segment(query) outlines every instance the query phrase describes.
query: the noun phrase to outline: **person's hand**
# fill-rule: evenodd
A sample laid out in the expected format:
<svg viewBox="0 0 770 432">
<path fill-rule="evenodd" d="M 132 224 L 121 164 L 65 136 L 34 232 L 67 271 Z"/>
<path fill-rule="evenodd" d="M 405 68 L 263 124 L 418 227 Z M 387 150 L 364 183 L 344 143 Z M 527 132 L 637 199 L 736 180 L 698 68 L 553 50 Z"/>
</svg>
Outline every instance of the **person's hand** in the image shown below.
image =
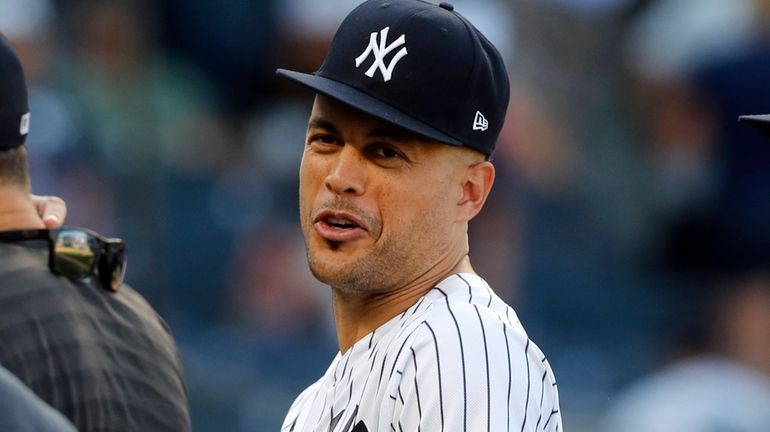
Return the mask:
<svg viewBox="0 0 770 432">
<path fill-rule="evenodd" d="M 54 196 L 43 196 L 31 195 L 31 198 L 36 208 L 38 214 L 41 218 L 47 228 L 58 228 L 62 226 L 67 213 L 66 204 L 60 197 Z"/>
</svg>

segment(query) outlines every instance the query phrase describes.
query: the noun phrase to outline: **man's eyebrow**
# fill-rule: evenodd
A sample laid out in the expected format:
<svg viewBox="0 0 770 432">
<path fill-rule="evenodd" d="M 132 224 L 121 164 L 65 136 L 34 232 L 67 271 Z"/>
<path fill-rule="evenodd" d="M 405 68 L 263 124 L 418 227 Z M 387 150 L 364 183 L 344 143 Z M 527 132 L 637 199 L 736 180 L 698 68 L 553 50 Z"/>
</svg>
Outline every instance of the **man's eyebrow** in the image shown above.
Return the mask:
<svg viewBox="0 0 770 432">
<path fill-rule="evenodd" d="M 312 118 L 308 123 L 308 130 L 315 129 L 322 129 L 327 131 L 333 134 L 339 134 L 339 132 L 332 122 L 323 118 Z"/>
</svg>

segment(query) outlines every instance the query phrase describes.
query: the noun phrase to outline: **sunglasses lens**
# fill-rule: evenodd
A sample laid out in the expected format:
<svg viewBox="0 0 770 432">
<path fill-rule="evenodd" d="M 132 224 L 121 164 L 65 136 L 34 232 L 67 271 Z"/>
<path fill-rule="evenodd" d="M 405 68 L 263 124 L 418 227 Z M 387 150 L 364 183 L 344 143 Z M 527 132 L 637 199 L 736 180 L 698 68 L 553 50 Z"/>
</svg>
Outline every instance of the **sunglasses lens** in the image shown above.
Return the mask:
<svg viewBox="0 0 770 432">
<path fill-rule="evenodd" d="M 113 291 L 117 291 L 122 284 L 126 269 L 126 248 L 121 242 L 120 244 L 113 244 L 109 246 L 109 252 L 102 257 L 99 264 L 99 274 L 103 285 Z"/>
<path fill-rule="evenodd" d="M 61 230 L 55 238 L 54 251 L 54 270 L 58 273 L 67 277 L 82 278 L 88 276 L 94 265 L 96 257 L 93 247 L 91 243 L 93 241 L 90 235 L 82 231 L 74 230 Z"/>
</svg>

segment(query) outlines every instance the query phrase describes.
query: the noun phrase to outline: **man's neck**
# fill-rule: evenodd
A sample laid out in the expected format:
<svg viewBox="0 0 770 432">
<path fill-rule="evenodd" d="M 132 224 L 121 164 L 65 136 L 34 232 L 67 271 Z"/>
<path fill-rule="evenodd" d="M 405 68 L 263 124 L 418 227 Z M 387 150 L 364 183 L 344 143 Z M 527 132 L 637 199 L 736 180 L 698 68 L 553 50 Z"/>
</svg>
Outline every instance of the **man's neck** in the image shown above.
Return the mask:
<svg viewBox="0 0 770 432">
<path fill-rule="evenodd" d="M 363 297 L 355 293 L 350 293 L 340 289 L 332 288 L 333 304 L 337 336 L 341 353 L 346 352 L 353 344 L 413 305 L 439 282 L 452 274 L 459 273 L 474 273 L 467 254 L 449 270 L 420 279 L 407 286 L 400 289 L 392 294 L 382 295 L 376 298 Z"/>
<path fill-rule="evenodd" d="M 44 229 L 45 225 L 39 215 L 33 202 L 31 201 L 29 193 L 20 188 L 9 186 L 0 186 L 0 230 L 35 229 Z"/>
</svg>

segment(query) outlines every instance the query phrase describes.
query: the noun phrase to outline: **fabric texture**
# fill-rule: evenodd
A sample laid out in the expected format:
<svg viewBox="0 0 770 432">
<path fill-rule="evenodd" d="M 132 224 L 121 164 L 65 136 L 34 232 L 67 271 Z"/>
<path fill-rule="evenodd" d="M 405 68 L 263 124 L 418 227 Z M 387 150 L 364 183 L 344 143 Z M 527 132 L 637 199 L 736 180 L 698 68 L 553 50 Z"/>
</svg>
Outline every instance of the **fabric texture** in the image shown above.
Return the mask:
<svg viewBox="0 0 770 432">
<path fill-rule="evenodd" d="M 338 354 L 323 377 L 300 394 L 290 409 L 282 427 L 282 432 L 421 431 L 562 431 L 562 425 L 556 381 L 550 366 L 542 352 L 527 336 L 514 311 L 495 294 L 483 279 L 473 274 L 461 273 L 446 278 L 410 308 L 354 344 L 347 352 Z"/>
<path fill-rule="evenodd" d="M 141 295 L 125 284 L 115 293 L 107 292 L 94 277 L 77 282 L 54 275 L 48 268 L 48 251 L 44 241 L 18 243 L 0 243 L 0 364 L 15 375 L 42 399 L 65 415 L 81 431 L 190 431 L 190 421 L 180 359 L 168 327 Z"/>
</svg>

